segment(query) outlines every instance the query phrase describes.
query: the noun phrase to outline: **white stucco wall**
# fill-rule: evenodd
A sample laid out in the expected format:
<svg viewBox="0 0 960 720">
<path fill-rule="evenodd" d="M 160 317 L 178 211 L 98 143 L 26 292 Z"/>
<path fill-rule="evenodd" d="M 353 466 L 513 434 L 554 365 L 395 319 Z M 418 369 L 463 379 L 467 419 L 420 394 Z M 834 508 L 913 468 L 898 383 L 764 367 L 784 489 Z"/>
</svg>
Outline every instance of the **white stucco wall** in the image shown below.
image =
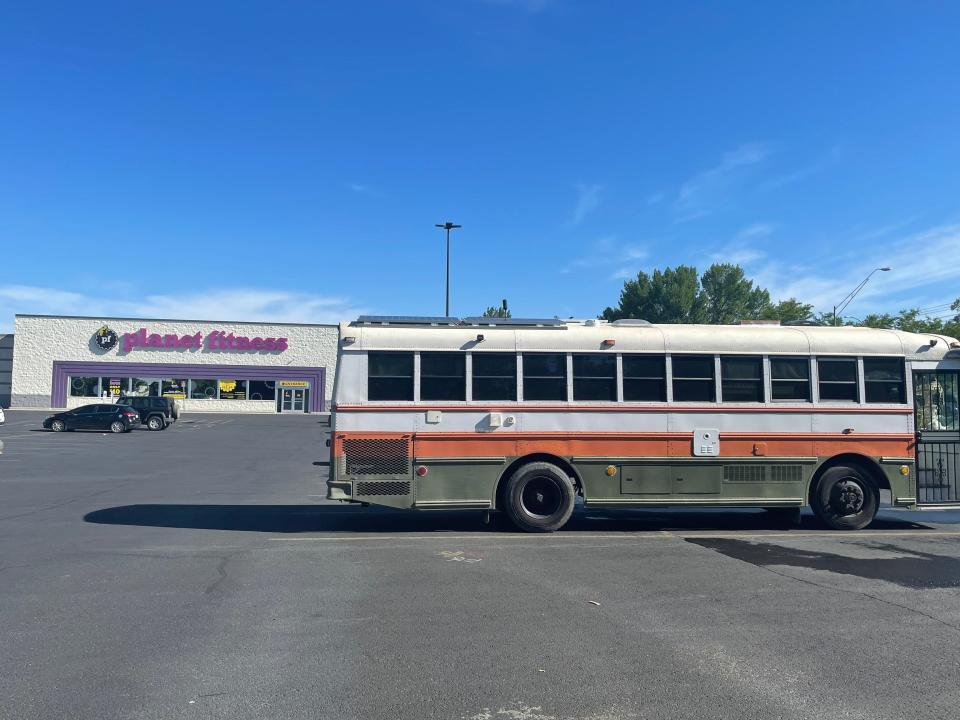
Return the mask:
<svg viewBox="0 0 960 720">
<path fill-rule="evenodd" d="M 53 361 L 233 365 L 254 365 L 266 367 L 301 366 L 326 368 L 324 394 L 328 407 L 332 392 L 336 367 L 338 330 L 336 325 L 310 325 L 85 317 L 61 317 L 18 315 L 15 320 L 11 407 L 50 407 Z M 288 348 L 282 352 L 244 351 L 211 351 L 205 345 L 202 349 L 136 348 L 124 353 L 122 338 L 125 333 L 135 333 L 145 327 L 148 333 L 187 335 L 202 333 L 205 339 L 214 329 L 239 336 L 269 338 L 287 337 Z M 94 334 L 105 323 L 121 337 L 118 346 L 108 351 L 100 351 L 93 340 Z M 263 401 L 223 401 L 216 401 L 216 409 L 202 402 L 213 411 L 263 411 Z"/>
</svg>

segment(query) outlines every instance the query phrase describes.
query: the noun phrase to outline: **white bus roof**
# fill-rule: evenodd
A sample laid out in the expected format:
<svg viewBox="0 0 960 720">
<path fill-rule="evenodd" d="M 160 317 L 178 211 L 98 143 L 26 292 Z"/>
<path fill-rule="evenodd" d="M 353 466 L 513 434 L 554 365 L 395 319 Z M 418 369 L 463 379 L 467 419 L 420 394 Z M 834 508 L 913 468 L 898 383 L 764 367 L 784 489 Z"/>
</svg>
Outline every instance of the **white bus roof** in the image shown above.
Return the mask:
<svg viewBox="0 0 960 720">
<path fill-rule="evenodd" d="M 513 320 L 504 325 L 479 325 L 476 318 L 456 322 L 456 318 L 424 318 L 422 322 L 413 317 L 382 319 L 366 317 L 354 323 L 341 323 L 340 338 L 354 338 L 341 344 L 344 351 L 390 350 L 458 351 L 521 351 L 730 354 L 904 356 L 913 360 L 939 361 L 953 348 L 952 356 L 960 354 L 958 341 L 944 336 L 859 327 L 787 326 L 775 324 L 713 325 L 649 324 L 597 321 L 553 321 L 553 325 L 544 325 L 542 320 L 531 321 Z"/>
</svg>

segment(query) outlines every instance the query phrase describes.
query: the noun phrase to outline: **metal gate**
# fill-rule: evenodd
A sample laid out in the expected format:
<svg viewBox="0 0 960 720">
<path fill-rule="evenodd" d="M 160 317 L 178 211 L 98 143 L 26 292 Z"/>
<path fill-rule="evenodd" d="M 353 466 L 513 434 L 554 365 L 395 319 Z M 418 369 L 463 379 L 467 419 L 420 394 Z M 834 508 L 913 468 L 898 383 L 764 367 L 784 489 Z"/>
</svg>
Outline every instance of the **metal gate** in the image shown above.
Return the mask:
<svg viewBox="0 0 960 720">
<path fill-rule="evenodd" d="M 917 460 L 917 500 L 919 505 L 948 505 L 960 504 L 960 418 L 958 400 L 960 393 L 960 371 L 916 371 L 914 375 L 914 392 L 917 440 L 916 448 Z"/>
</svg>

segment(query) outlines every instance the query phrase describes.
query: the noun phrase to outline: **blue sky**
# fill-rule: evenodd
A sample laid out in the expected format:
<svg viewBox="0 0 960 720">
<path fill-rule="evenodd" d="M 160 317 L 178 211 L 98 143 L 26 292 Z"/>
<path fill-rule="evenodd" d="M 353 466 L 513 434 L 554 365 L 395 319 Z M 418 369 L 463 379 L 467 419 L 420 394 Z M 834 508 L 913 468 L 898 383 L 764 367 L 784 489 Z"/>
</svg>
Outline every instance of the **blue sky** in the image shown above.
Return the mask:
<svg viewBox="0 0 960 720">
<path fill-rule="evenodd" d="M 331 322 L 361 312 L 441 315 L 443 308 L 443 236 L 432 225 L 449 219 L 464 225 L 454 238 L 452 313 L 469 316 L 507 297 L 516 316 L 592 316 L 616 301 L 623 279 L 641 270 L 681 263 L 739 262 L 777 297 L 795 296 L 826 310 L 874 267 L 890 264 L 847 311 L 854 316 L 908 306 L 937 307 L 960 296 L 960 91 L 960 6 L 950 3 L 648 3 L 557 0 L 411 0 L 404 2 L 5 3 L 0 15 L 0 329 L 10 329 L 14 312 Z"/>
</svg>

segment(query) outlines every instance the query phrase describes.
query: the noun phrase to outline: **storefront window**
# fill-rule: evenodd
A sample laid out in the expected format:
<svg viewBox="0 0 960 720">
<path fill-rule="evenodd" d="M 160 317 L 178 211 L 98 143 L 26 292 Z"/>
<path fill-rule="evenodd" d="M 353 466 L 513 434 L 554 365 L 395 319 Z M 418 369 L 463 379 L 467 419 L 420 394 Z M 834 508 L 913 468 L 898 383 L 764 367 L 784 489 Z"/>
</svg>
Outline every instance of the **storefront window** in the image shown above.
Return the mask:
<svg viewBox="0 0 960 720">
<path fill-rule="evenodd" d="M 118 397 L 123 394 L 127 393 L 129 387 L 128 378 L 108 377 L 104 377 L 100 379 L 100 395 L 103 397 Z"/>
<path fill-rule="evenodd" d="M 266 381 L 248 380 L 249 396 L 250 400 L 275 400 L 276 394 L 275 381 Z"/>
<path fill-rule="evenodd" d="M 135 396 L 159 396 L 161 383 L 160 379 L 154 378 L 132 378 L 131 383 L 130 395 Z"/>
<path fill-rule="evenodd" d="M 95 377 L 70 377 L 70 395 L 76 397 L 98 397 L 98 386 L 99 378 Z"/>
<path fill-rule="evenodd" d="M 247 381 L 234 379 L 219 379 L 219 395 L 220 399 L 237 400 L 245 400 L 247 397 Z"/>
<path fill-rule="evenodd" d="M 187 379 L 163 379 L 161 385 L 163 397 L 164 396 L 176 398 L 185 398 L 187 395 Z"/>
<path fill-rule="evenodd" d="M 217 399 L 217 381 L 210 379 L 195 379 L 190 381 L 190 398 L 195 399 Z"/>
</svg>

